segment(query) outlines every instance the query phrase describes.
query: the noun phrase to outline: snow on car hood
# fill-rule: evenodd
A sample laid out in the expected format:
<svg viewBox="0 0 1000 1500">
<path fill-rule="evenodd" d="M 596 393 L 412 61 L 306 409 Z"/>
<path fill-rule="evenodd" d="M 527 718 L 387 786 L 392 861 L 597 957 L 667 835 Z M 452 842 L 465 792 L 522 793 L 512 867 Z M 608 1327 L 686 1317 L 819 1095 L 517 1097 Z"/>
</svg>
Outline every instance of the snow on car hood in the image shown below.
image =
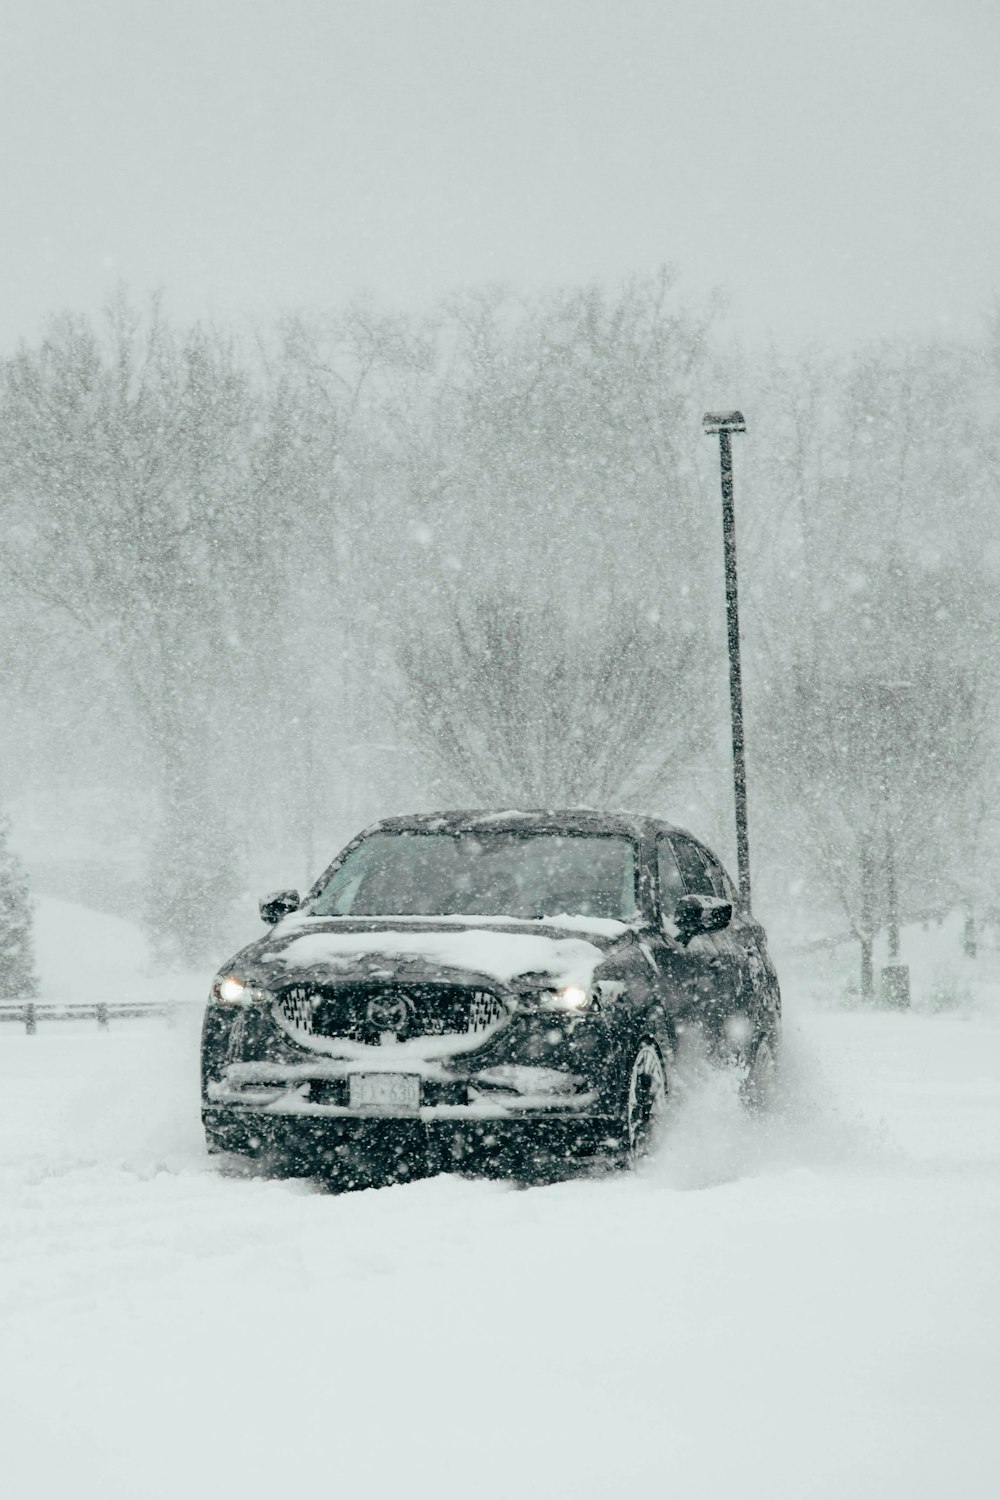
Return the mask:
<svg viewBox="0 0 1000 1500">
<path fill-rule="evenodd" d="M 542 976 L 554 986 L 590 985 L 594 971 L 604 956 L 602 948 L 586 938 L 555 933 L 498 931 L 483 926 L 414 931 L 402 927 L 382 930 L 344 931 L 328 928 L 302 931 L 299 925 L 286 937 L 278 931 L 267 947 L 262 943 L 261 960 L 291 969 L 349 969 L 360 959 L 380 957 L 393 964 L 410 959 L 445 970 L 484 975 L 506 984 L 523 975 Z M 624 924 L 613 924 L 624 933 Z"/>
</svg>

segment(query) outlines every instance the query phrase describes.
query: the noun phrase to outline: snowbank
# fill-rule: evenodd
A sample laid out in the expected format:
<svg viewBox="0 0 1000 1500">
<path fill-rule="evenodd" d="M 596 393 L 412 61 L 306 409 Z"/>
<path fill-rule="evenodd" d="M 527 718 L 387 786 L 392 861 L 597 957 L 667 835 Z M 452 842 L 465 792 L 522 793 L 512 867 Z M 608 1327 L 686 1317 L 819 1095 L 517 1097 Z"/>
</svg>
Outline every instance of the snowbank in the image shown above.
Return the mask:
<svg viewBox="0 0 1000 1500">
<path fill-rule="evenodd" d="M 39 896 L 33 900 L 36 964 L 42 1001 L 65 1005 L 80 1004 L 92 1005 L 102 1001 L 170 1000 L 201 1004 L 207 995 L 212 970 L 209 965 L 204 971 L 166 970 L 154 961 L 146 937 L 136 925 L 121 918 L 53 897 Z"/>
</svg>

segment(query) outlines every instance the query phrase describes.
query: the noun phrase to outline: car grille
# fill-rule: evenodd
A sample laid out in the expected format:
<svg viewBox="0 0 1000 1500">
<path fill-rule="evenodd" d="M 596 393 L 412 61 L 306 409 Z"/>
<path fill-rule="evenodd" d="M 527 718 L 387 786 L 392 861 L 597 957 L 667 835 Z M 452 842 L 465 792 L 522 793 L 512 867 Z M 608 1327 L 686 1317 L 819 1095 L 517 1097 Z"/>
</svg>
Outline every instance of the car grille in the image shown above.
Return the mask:
<svg viewBox="0 0 1000 1500">
<path fill-rule="evenodd" d="M 414 1037 L 487 1033 L 503 1019 L 507 1010 L 502 1000 L 491 992 L 444 984 L 393 986 L 370 984 L 323 986 L 300 984 L 286 987 L 277 994 L 275 1005 L 277 1018 L 287 1029 L 300 1035 L 348 1039 L 376 1045 L 388 1033 L 401 1042 Z"/>
</svg>

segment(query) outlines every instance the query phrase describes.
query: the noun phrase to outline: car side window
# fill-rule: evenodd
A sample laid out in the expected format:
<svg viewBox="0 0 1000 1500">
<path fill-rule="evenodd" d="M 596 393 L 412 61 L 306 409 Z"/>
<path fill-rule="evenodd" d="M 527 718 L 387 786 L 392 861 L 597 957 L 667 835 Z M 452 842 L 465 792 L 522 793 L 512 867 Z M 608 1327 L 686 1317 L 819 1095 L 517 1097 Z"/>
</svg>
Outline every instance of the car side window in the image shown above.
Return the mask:
<svg viewBox="0 0 1000 1500">
<path fill-rule="evenodd" d="M 704 862 L 713 887 L 714 894 L 725 899 L 731 899 L 731 886 L 723 868 L 719 862 L 711 852 L 703 848 L 699 848 L 699 852 Z"/>
<path fill-rule="evenodd" d="M 678 901 L 687 891 L 673 848 L 667 839 L 661 837 L 657 843 L 657 875 L 661 915 L 667 919 L 672 917 Z"/>
<path fill-rule="evenodd" d="M 687 839 L 675 836 L 672 841 L 674 850 L 686 890 L 690 894 L 712 896 L 716 894 L 711 874 L 699 848 Z"/>
<path fill-rule="evenodd" d="M 718 895 L 734 903 L 738 900 L 738 891 L 725 868 L 715 857 L 703 850 Z"/>
</svg>

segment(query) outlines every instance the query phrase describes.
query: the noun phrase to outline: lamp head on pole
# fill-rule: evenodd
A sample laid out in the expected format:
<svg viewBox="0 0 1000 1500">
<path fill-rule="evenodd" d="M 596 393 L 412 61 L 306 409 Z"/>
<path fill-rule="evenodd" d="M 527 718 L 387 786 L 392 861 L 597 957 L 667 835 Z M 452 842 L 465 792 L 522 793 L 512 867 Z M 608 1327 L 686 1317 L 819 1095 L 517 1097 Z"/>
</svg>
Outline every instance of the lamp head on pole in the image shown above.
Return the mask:
<svg viewBox="0 0 1000 1500">
<path fill-rule="evenodd" d="M 703 427 L 707 435 L 714 435 L 724 432 L 746 432 L 746 424 L 742 413 L 738 410 L 726 412 L 709 412 L 704 414 L 703 421 Z"/>
</svg>

